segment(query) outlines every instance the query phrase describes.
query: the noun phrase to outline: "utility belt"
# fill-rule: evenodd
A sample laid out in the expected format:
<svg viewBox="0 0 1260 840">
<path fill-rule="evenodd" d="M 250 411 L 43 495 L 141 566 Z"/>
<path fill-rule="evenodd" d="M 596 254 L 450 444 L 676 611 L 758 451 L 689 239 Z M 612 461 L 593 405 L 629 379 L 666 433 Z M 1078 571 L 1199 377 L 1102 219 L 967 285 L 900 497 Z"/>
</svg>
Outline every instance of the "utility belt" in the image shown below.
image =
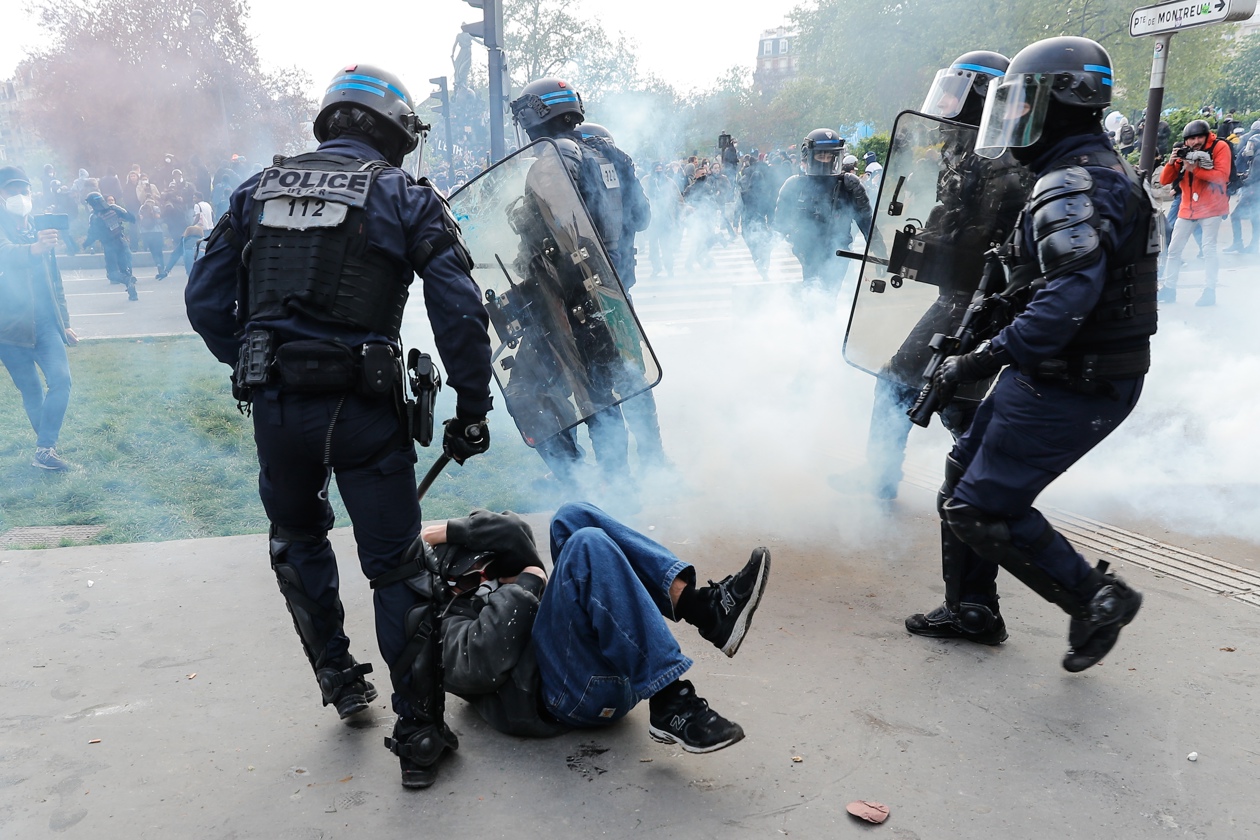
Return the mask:
<svg viewBox="0 0 1260 840">
<path fill-rule="evenodd" d="M 394 347 L 385 343 L 367 343 L 354 347 L 333 340 L 295 340 L 276 345 L 274 334 L 265 330 L 247 331 L 233 376 L 233 396 L 239 401 L 248 401 L 253 391 L 273 388 L 287 394 L 357 393 L 369 397 L 390 395 L 401 380 L 400 357 Z"/>
<path fill-rule="evenodd" d="M 1074 355 L 1045 360 L 1035 366 L 1020 366 L 1020 373 L 1039 381 L 1053 382 L 1074 393 L 1117 397 L 1117 393 L 1110 380 L 1134 378 L 1148 373 L 1150 364 L 1150 346 L 1136 350 L 1120 353 Z"/>
<path fill-rule="evenodd" d="M 430 356 L 412 348 L 407 366 L 414 401 L 404 395 L 402 357 L 392 345 L 385 343 L 367 343 L 354 347 L 333 340 L 297 340 L 275 345 L 274 333 L 264 330 L 252 330 L 246 333 L 232 377 L 232 392 L 242 414 L 250 413 L 252 395 L 256 390 L 275 389 L 284 394 L 359 394 L 366 397 L 392 397 L 404 425 L 406 440 L 414 439 L 423 446 L 430 446 L 434 433 L 434 416 L 437 392 L 441 389 L 441 377 Z"/>
</svg>

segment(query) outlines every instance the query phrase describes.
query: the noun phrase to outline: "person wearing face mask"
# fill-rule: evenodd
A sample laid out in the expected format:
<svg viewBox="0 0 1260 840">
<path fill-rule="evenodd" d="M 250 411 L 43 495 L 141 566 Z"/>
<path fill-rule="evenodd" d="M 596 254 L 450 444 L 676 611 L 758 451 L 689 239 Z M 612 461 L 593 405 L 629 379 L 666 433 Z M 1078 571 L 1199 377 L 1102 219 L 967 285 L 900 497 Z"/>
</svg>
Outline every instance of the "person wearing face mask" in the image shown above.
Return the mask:
<svg viewBox="0 0 1260 840">
<path fill-rule="evenodd" d="M 938 506 L 943 520 L 969 551 L 947 570 L 946 586 L 970 611 L 949 629 L 940 622 L 936 633 L 983 644 L 999 644 L 1008 637 L 998 606 L 996 579 L 999 566 L 1069 615 L 1069 648 L 1061 665 L 1076 673 L 1100 662 L 1139 610 L 1143 596 L 1107 570 L 1105 561 L 1094 567 L 1032 505 L 1041 492 L 1120 425 L 1136 405 L 1150 361 L 1150 338 L 1157 326 L 1158 218 L 1148 189 L 1136 171 L 1118 154 L 1101 126 L 1102 110 L 1110 104 L 1113 79 L 1111 58 L 1100 44 L 1085 38 L 1065 36 L 1038 41 L 1018 52 L 997 84 L 990 84 L 975 153 L 996 159 L 1006 149 L 1037 178 L 1002 256 L 1012 283 L 1027 280 L 1026 292 L 1013 297 L 1013 321 L 968 353 L 946 357 L 932 380 L 945 401 L 959 386 L 999 376 L 947 458 Z"/>
<path fill-rule="evenodd" d="M 71 380 L 66 347 L 79 341 L 70 326 L 62 280 L 52 253 L 60 241 L 57 230 L 36 230 L 31 219 L 32 206 L 30 184 L 24 172 L 16 166 L 0 167 L 0 348 L 0 358 L 22 396 L 23 406 L 37 438 L 33 467 L 62 473 L 71 467 L 55 450 L 69 401 Z M 45 383 L 41 383 L 37 369 L 43 373 Z"/>
</svg>

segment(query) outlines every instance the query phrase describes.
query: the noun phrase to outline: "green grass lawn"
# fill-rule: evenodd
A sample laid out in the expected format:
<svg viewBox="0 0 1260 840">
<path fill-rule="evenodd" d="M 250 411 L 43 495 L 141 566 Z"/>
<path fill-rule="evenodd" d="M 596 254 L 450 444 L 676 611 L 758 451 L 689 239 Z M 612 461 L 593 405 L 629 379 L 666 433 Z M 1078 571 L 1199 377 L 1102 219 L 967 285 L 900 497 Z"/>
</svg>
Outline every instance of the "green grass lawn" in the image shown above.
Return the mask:
<svg viewBox="0 0 1260 840">
<path fill-rule="evenodd" d="M 213 359 L 198 337 L 85 342 L 69 350 L 74 385 L 58 452 L 77 467 L 64 475 L 31 468 L 35 437 L 22 409 L 19 395 L 8 376 L 0 376 L 0 533 L 15 526 L 103 525 L 97 542 L 138 542 L 265 532 L 268 524 L 257 494 L 257 462 L 252 439 L 252 421 L 240 415 L 230 394 L 227 368 Z M 491 414 L 492 449 L 461 467 L 451 463 L 424 500 L 425 519 L 464 516 L 472 507 L 529 511 L 529 482 L 546 472 L 539 457 L 523 444 L 505 411 Z M 424 473 L 441 451 L 437 445 L 419 451 L 418 476 Z M 454 395 L 446 388 L 439 399 L 438 419 L 453 415 Z M 333 501 L 338 527 L 351 524 L 335 491 Z"/>
</svg>

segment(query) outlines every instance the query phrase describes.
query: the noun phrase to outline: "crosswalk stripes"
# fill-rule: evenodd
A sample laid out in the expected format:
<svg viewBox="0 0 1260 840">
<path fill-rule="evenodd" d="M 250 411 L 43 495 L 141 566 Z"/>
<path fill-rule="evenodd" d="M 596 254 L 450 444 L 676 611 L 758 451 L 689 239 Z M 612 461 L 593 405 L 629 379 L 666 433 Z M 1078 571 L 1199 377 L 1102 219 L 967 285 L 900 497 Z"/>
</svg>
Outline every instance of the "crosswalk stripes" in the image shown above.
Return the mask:
<svg viewBox="0 0 1260 840">
<path fill-rule="evenodd" d="M 760 275 L 742 238 L 714 247 L 710 253 L 712 266 L 685 269 L 685 258 L 689 246 L 685 240 L 678 246 L 674 276 L 652 276 L 645 239 L 641 236 L 638 245 L 637 270 L 638 282 L 631 291 L 636 311 L 643 323 L 687 324 L 728 321 L 732 318 L 735 297 L 740 287 L 770 283 L 774 284 L 799 283 L 802 278 L 800 265 L 785 240 L 777 239 L 771 253 L 768 281 Z"/>
</svg>

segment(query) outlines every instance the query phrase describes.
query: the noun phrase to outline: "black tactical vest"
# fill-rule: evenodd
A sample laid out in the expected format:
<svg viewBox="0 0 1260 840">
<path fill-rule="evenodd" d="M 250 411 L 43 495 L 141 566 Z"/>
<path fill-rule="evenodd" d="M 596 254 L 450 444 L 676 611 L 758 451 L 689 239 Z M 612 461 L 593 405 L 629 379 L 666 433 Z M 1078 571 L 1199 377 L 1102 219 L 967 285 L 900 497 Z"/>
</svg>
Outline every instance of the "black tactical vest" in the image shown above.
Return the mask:
<svg viewBox="0 0 1260 840">
<path fill-rule="evenodd" d="M 384 162 L 366 162 L 335 155 L 312 153 L 289 158 L 264 171 L 255 193 L 247 262 L 249 275 L 248 320 L 280 319 L 299 312 L 317 320 L 369 330 L 398 341 L 412 271 L 409 266 L 368 245 L 365 207 L 375 178 Z"/>
<path fill-rule="evenodd" d="M 1120 226 L 1131 231 L 1124 241 L 1115 241 L 1119 231 L 1110 230 L 1107 223 L 1098 219 L 1082 220 L 1097 230 L 1099 245 L 1107 254 L 1109 270 L 1098 303 L 1061 355 L 1065 357 L 1116 354 L 1149 347 L 1149 338 L 1157 330 L 1158 256 L 1159 252 L 1158 217 L 1141 179 L 1128 163 L 1111 151 L 1071 156 L 1056 163 L 1051 172 L 1072 167 L 1105 167 L 1124 173 L 1128 181 L 1124 215 Z M 1040 178 L 1028 205 L 1034 214 L 1040 203 L 1045 203 L 1037 193 L 1050 172 Z M 1090 177 L 1091 186 L 1081 194 L 1088 197 L 1099 187 Z M 1037 254 L 1024 255 L 1024 261 L 1036 263 Z M 1144 369 L 1131 371 L 1132 375 L 1144 374 Z"/>
</svg>

